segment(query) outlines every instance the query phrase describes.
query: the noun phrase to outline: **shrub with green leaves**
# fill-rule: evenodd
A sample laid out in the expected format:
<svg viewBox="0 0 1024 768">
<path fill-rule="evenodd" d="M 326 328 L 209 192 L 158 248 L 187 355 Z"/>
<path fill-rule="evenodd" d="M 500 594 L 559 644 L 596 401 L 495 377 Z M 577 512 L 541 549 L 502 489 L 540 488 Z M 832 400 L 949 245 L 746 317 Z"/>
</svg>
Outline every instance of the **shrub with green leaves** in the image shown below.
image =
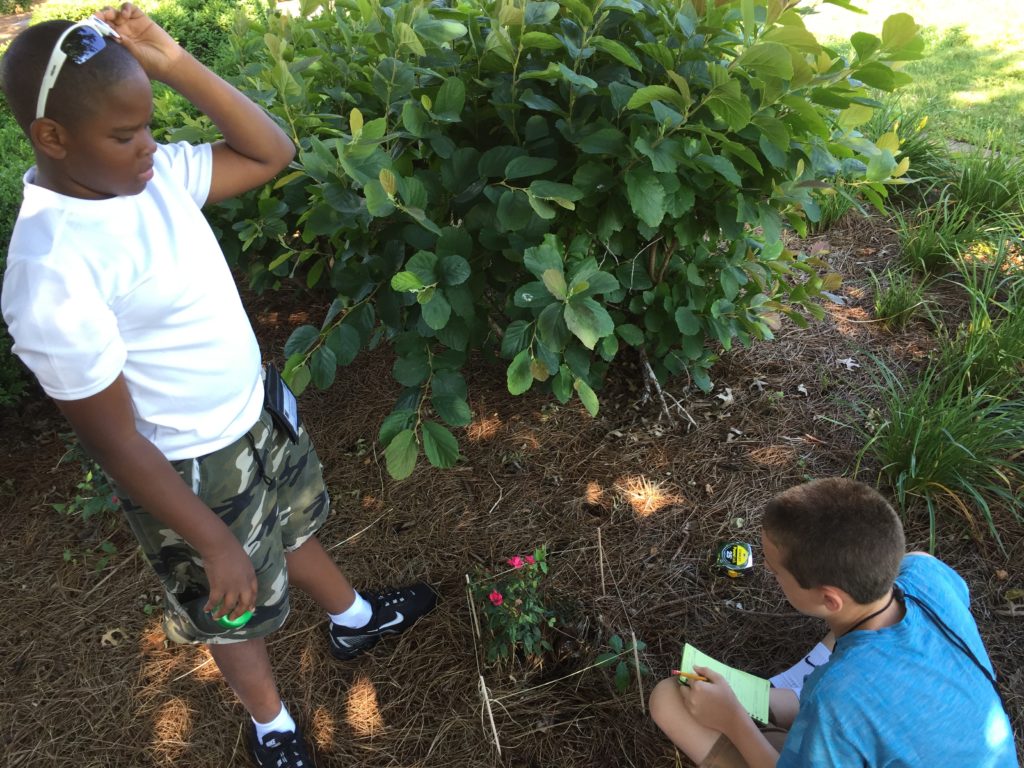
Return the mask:
<svg viewBox="0 0 1024 768">
<path fill-rule="evenodd" d="M 812 299 L 839 281 L 821 261 L 787 249 L 781 237 L 787 225 L 802 233 L 820 215 L 814 192 L 840 173 L 871 203 L 881 207 L 887 184 L 908 170 L 893 132 L 871 142 L 858 131 L 876 109 L 875 89 L 891 90 L 909 80 L 891 64 L 919 56 L 923 44 L 909 15 L 891 16 L 879 37 L 856 33 L 849 60 L 821 46 L 805 27 L 799 0 L 738 0 L 717 6 L 698 0 L 543 0 L 468 0 L 452 7 L 441 3 L 346 0 L 324 5 L 306 0 L 300 18 L 270 17 L 237 41 L 242 86 L 275 115 L 300 147 L 293 169 L 274 184 L 222 208 L 216 225 L 239 239 L 225 248 L 259 287 L 273 287 L 290 278 L 338 296 L 321 324 L 298 327 L 286 345 L 285 377 L 296 390 L 331 385 L 338 365 L 351 364 L 361 349 L 389 341 L 397 353 L 393 375 L 405 388 L 380 433 L 391 475 L 411 474 L 421 450 L 434 466 L 450 466 L 459 455 L 451 429 L 471 420 L 462 366 L 471 350 L 491 347 L 506 360 L 510 393 L 542 388 L 564 403 L 576 395 L 593 415 L 609 365 L 627 353 L 650 364 L 659 378 L 685 373 L 704 391 L 712 386 L 709 370 L 719 350 L 771 337 L 769 316 L 781 313 L 802 325 L 822 312 Z M 210 126 L 198 119 L 175 136 L 203 138 Z"/>
<path fill-rule="evenodd" d="M 7 106 L 5 99 L 0 93 L 0 154 L 4 159 L 4 168 L 0 176 L 0 281 L 5 270 L 7 253 L 13 226 L 20 208 L 22 196 L 22 176 L 32 163 L 32 150 Z M 4 326 L 0 323 L 0 406 L 12 405 L 21 397 L 26 387 L 26 379 L 22 365 L 11 353 L 11 340 Z"/>
<path fill-rule="evenodd" d="M 226 65 L 230 58 L 230 34 L 238 16 L 256 16 L 261 6 L 260 0 L 140 0 L 135 4 L 144 11 L 188 51 L 202 62 L 216 69 Z M 35 8 L 32 18 L 32 24 L 54 19 L 77 20 L 102 7 L 106 4 L 96 0 L 51 0 Z"/>
</svg>

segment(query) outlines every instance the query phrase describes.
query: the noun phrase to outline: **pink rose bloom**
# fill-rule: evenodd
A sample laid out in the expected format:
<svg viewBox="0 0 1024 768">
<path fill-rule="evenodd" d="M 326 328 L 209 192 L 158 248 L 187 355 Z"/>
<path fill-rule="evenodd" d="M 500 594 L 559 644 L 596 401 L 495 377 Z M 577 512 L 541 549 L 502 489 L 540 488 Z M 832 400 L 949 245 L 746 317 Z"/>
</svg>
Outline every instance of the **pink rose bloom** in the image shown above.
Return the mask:
<svg viewBox="0 0 1024 768">
<path fill-rule="evenodd" d="M 526 563 L 530 565 L 534 565 L 536 561 L 533 555 L 532 555 L 527 554 L 525 558 Z"/>
<path fill-rule="evenodd" d="M 520 569 L 525 565 L 523 558 L 517 555 L 511 558 L 507 561 L 509 565 L 515 569 Z"/>
<path fill-rule="evenodd" d="M 488 596 L 491 603 L 496 607 L 502 606 L 503 601 L 503 597 L 501 593 L 494 589 Z"/>
</svg>

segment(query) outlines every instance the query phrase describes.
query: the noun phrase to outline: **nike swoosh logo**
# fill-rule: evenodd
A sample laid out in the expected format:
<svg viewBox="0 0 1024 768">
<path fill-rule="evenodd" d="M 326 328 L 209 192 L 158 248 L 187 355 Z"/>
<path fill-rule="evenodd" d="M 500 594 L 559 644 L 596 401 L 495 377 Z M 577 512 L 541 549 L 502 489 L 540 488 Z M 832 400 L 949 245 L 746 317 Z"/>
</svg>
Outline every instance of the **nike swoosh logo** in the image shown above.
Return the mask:
<svg viewBox="0 0 1024 768">
<path fill-rule="evenodd" d="M 404 621 L 404 617 L 402 613 L 396 611 L 396 614 L 395 618 L 388 622 L 380 625 L 379 629 L 382 630 L 398 624 Z"/>
</svg>

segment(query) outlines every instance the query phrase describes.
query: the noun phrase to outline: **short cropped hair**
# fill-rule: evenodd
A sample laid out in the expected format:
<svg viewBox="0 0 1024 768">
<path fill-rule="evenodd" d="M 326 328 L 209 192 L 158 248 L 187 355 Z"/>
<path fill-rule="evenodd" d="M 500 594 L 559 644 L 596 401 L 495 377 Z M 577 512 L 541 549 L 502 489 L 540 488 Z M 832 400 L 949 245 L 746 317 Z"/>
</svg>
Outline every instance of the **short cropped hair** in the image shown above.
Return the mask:
<svg viewBox="0 0 1024 768">
<path fill-rule="evenodd" d="M 139 65 L 129 51 L 108 37 L 106 47 L 82 65 L 65 63 L 47 100 L 46 116 L 67 127 L 74 126 L 82 116 L 93 113 L 97 96 L 128 77 Z M 36 119 L 37 100 L 46 65 L 59 37 L 73 22 L 63 20 L 53 20 L 31 26 L 17 36 L 4 55 L 0 72 L 0 84 L 16 120 L 27 136 L 32 122 Z"/>
<path fill-rule="evenodd" d="M 764 533 L 780 551 L 783 566 L 804 589 L 832 585 L 844 591 L 858 604 L 868 604 L 886 595 L 893 585 L 905 552 L 905 537 L 900 519 L 886 499 L 875 489 L 862 483 L 842 478 L 833 478 L 814 481 L 791 488 L 772 499 L 765 508 L 763 522 Z"/>
</svg>

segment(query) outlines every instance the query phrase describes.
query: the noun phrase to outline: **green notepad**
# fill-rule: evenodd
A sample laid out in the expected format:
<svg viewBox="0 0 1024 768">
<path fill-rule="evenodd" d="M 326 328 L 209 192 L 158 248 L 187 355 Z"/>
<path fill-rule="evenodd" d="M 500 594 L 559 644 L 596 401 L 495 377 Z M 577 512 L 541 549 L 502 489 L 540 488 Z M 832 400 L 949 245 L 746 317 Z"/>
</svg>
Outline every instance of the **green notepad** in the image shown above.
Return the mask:
<svg viewBox="0 0 1024 768">
<path fill-rule="evenodd" d="M 753 719 L 767 725 L 769 716 L 769 695 L 770 685 L 769 681 L 731 667 L 720 662 L 696 649 L 687 643 L 683 648 L 680 671 L 692 672 L 695 666 L 707 667 L 721 674 L 728 682 L 737 698 Z"/>
</svg>

